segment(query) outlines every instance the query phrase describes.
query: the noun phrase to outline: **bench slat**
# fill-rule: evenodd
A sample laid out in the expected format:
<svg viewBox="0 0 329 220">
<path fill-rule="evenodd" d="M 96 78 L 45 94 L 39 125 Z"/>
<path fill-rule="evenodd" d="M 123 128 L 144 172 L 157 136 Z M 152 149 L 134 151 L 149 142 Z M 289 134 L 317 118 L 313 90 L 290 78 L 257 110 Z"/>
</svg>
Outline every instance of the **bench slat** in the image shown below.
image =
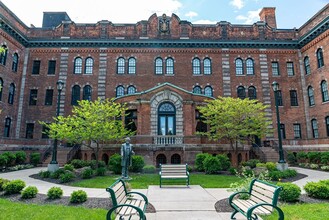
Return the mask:
<svg viewBox="0 0 329 220">
<path fill-rule="evenodd" d="M 252 206 L 257 204 L 257 203 L 251 200 L 244 200 L 236 199 L 238 200 L 234 200 L 234 204 L 236 204 L 240 209 L 241 207 L 242 211 L 246 213 L 251 206 L 252 208 Z M 253 213 L 258 214 L 262 214 L 267 215 L 271 213 L 271 211 L 266 209 L 265 207 L 257 207 L 254 211 Z"/>
<path fill-rule="evenodd" d="M 263 194 L 260 193 L 256 191 L 253 191 L 252 193 L 252 197 L 256 197 L 266 203 L 268 203 L 272 204 L 273 199 L 263 195 Z"/>
<path fill-rule="evenodd" d="M 254 184 L 254 186 L 257 186 L 266 190 L 274 193 L 277 189 L 277 188 L 270 186 L 261 182 L 256 181 Z"/>
</svg>

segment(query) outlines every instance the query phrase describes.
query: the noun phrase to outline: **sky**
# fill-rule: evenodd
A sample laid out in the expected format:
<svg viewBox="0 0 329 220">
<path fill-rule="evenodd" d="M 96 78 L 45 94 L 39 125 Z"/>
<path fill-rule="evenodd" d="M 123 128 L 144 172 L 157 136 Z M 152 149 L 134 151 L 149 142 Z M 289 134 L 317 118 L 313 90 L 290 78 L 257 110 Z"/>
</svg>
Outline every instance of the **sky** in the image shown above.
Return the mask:
<svg viewBox="0 0 329 220">
<path fill-rule="evenodd" d="M 173 13 L 177 15 L 181 20 L 186 20 L 194 24 L 215 24 L 220 21 L 227 21 L 233 24 L 252 24 L 260 20 L 259 15 L 260 10 L 264 7 L 276 7 L 276 12 L 277 28 L 299 28 L 313 16 L 329 2 L 328 0 L 121 0 L 117 1 L 113 0 L 0 0 L 28 26 L 32 24 L 37 27 L 41 27 L 42 23 L 43 12 L 66 11 L 71 19 L 76 23 L 96 23 L 102 20 L 107 20 L 113 23 L 136 23 L 142 20 L 148 20 L 150 16 L 155 12 L 160 17 L 164 12 L 168 17 Z"/>
</svg>

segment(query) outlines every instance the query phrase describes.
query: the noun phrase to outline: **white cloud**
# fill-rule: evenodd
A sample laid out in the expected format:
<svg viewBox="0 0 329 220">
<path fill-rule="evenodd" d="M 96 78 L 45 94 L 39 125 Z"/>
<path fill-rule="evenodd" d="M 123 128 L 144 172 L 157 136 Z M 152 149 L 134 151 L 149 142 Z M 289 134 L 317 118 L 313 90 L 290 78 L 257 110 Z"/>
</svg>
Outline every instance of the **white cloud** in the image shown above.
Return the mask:
<svg viewBox="0 0 329 220">
<path fill-rule="evenodd" d="M 244 1 L 242 0 L 231 0 L 229 4 L 237 8 L 238 9 L 240 9 L 244 7 Z"/>
<path fill-rule="evenodd" d="M 190 18 L 191 19 L 194 17 L 198 16 L 198 13 L 191 11 L 189 11 L 189 12 L 185 14 L 185 16 Z"/>
<path fill-rule="evenodd" d="M 198 20 L 196 21 L 191 22 L 194 24 L 216 24 L 217 22 L 218 21 L 204 20 Z"/>
<path fill-rule="evenodd" d="M 240 21 L 244 21 L 245 24 L 251 24 L 257 21 L 259 21 L 259 14 L 261 10 L 262 9 L 259 9 L 255 11 L 248 11 L 246 16 L 244 15 L 239 15 L 235 18 Z"/>
</svg>

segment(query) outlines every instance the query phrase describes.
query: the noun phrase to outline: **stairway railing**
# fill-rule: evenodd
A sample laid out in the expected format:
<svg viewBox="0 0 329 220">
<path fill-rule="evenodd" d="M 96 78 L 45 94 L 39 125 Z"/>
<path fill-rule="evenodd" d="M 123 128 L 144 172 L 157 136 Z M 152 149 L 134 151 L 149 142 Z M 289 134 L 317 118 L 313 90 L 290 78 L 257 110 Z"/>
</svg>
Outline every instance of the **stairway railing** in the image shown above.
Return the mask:
<svg viewBox="0 0 329 220">
<path fill-rule="evenodd" d="M 71 161 L 77 153 L 81 148 L 81 145 L 75 144 L 72 148 L 67 155 L 67 162 Z"/>
</svg>

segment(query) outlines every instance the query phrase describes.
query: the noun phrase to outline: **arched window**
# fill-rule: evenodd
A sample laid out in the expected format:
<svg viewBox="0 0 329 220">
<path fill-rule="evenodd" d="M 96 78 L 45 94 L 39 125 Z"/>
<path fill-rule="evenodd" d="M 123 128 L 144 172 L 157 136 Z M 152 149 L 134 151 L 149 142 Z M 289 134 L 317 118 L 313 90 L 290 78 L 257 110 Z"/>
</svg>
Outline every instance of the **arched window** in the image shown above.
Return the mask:
<svg viewBox="0 0 329 220">
<path fill-rule="evenodd" d="M 327 82 L 324 80 L 321 82 L 321 86 L 322 100 L 324 102 L 329 101 L 328 88 Z"/>
<path fill-rule="evenodd" d="M 125 72 L 125 59 L 122 57 L 121 57 L 117 59 L 117 74 L 124 74 Z"/>
<path fill-rule="evenodd" d="M 325 119 L 326 127 L 327 135 L 329 138 L 329 117 L 328 115 Z"/>
<path fill-rule="evenodd" d="M 307 55 L 304 59 L 304 64 L 305 74 L 307 75 L 311 73 L 310 63 L 309 58 Z"/>
<path fill-rule="evenodd" d="M 116 89 L 116 97 L 119 97 L 124 95 L 125 94 L 124 87 L 122 86 L 118 86 Z"/>
<path fill-rule="evenodd" d="M 173 154 L 171 157 L 171 164 L 180 164 L 181 162 L 181 158 L 179 154 Z"/>
<path fill-rule="evenodd" d="M 9 89 L 8 102 L 9 104 L 13 104 L 14 100 L 15 90 L 15 85 L 12 83 L 11 82 Z"/>
<path fill-rule="evenodd" d="M 2 47 L 5 51 L 2 53 L 0 53 L 0 64 L 5 65 L 6 65 L 7 53 L 8 53 L 7 46 L 3 45 Z"/>
<path fill-rule="evenodd" d="M 11 120 L 11 118 L 7 117 L 5 120 L 4 133 L 4 137 L 9 137 L 10 135 Z"/>
<path fill-rule="evenodd" d="M 171 75 L 175 74 L 174 73 L 174 62 L 173 58 L 167 58 L 166 61 L 166 74 Z"/>
<path fill-rule="evenodd" d="M 74 74 L 82 74 L 82 59 L 81 57 L 77 57 L 76 59 L 75 57 L 74 64 Z"/>
<path fill-rule="evenodd" d="M 12 66 L 12 70 L 13 72 L 17 72 L 18 66 L 18 54 L 16 53 L 14 53 L 13 58 Z"/>
<path fill-rule="evenodd" d="M 237 89 L 237 94 L 238 98 L 243 99 L 247 98 L 246 97 L 246 95 L 245 88 L 243 86 L 239 86 Z"/>
<path fill-rule="evenodd" d="M 0 101 L 2 101 L 3 87 L 3 81 L 1 77 L 0 79 Z"/>
<path fill-rule="evenodd" d="M 314 94 L 314 90 L 313 90 L 312 86 L 309 86 L 307 91 L 308 93 L 309 106 L 314 106 L 315 104 Z"/>
<path fill-rule="evenodd" d="M 323 65 L 324 67 L 324 63 L 323 52 L 321 48 L 320 47 L 317 51 L 316 55 L 317 57 L 318 68 L 322 67 Z"/>
<path fill-rule="evenodd" d="M 161 104 L 158 109 L 158 135 L 175 135 L 176 133 L 176 111 L 175 107 L 172 103 L 166 102 L 165 102 Z"/>
<path fill-rule="evenodd" d="M 83 100 L 86 100 L 91 101 L 92 99 L 92 87 L 90 85 L 86 85 L 85 87 L 84 85 L 83 92 Z"/>
<path fill-rule="evenodd" d="M 311 121 L 312 129 L 313 138 L 318 138 L 319 137 L 318 128 L 317 120 L 316 119 L 312 119 Z"/>
<path fill-rule="evenodd" d="M 192 67 L 194 76 L 195 75 L 199 75 L 201 74 L 201 70 L 200 59 L 198 58 L 194 58 L 192 62 Z"/>
<path fill-rule="evenodd" d="M 128 74 L 136 74 L 136 59 L 132 57 L 128 59 Z"/>
<path fill-rule="evenodd" d="M 167 162 L 166 156 L 164 154 L 160 154 L 158 156 L 157 154 L 156 160 L 156 164 L 158 168 L 160 164 L 166 164 Z"/>
<path fill-rule="evenodd" d="M 250 86 L 248 89 L 248 95 L 249 99 L 257 99 L 257 92 L 255 87 L 254 86 Z"/>
<path fill-rule="evenodd" d="M 213 97 L 213 88 L 210 86 L 206 86 L 204 89 L 204 93 L 206 96 Z"/>
<path fill-rule="evenodd" d="M 128 87 L 127 90 L 127 94 L 135 94 L 136 93 L 136 89 L 135 86 L 132 85 Z"/>
<path fill-rule="evenodd" d="M 253 59 L 249 58 L 246 60 L 246 74 L 249 75 L 254 75 L 254 63 Z"/>
<path fill-rule="evenodd" d="M 241 58 L 237 58 L 235 61 L 236 73 L 236 75 L 241 75 L 245 74 L 243 72 L 243 60 Z"/>
<path fill-rule="evenodd" d="M 210 58 L 205 58 L 203 61 L 204 69 L 204 73 L 205 75 L 209 75 L 212 74 L 212 67 Z"/>
<path fill-rule="evenodd" d="M 87 59 L 86 57 L 85 66 L 85 74 L 92 74 L 93 72 L 93 62 L 94 64 L 93 58 L 89 57 Z"/>
<path fill-rule="evenodd" d="M 78 101 L 80 100 L 80 86 L 78 85 L 74 85 L 72 88 L 71 101 L 71 105 L 78 105 Z"/>
<path fill-rule="evenodd" d="M 195 86 L 193 89 L 193 93 L 198 94 L 202 94 L 202 90 L 200 86 Z"/>
<path fill-rule="evenodd" d="M 162 58 L 159 57 L 155 59 L 155 74 L 163 74 L 163 62 Z"/>
</svg>

